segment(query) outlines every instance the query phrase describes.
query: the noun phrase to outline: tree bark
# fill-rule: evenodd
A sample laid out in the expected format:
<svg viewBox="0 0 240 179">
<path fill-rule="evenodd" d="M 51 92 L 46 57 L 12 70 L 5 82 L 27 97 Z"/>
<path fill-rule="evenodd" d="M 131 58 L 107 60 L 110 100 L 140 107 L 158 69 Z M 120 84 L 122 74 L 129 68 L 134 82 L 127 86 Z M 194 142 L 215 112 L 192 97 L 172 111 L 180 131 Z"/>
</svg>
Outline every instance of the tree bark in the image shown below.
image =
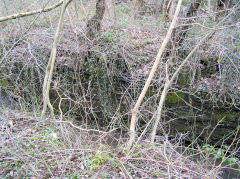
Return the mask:
<svg viewBox="0 0 240 179">
<path fill-rule="evenodd" d="M 191 4 L 189 9 L 187 13 L 187 17 L 191 17 L 191 16 L 195 15 L 196 12 L 200 6 L 202 2 L 202 0 L 193 0 L 193 2 Z"/>
<path fill-rule="evenodd" d="M 135 12 L 134 17 L 135 19 L 138 18 L 139 15 L 144 15 L 145 11 L 144 8 L 146 3 L 145 0 L 136 0 L 135 3 Z"/>
<path fill-rule="evenodd" d="M 179 0 L 174 16 L 173 20 L 168 31 L 166 36 L 160 48 L 155 61 L 152 68 L 147 80 L 141 93 L 133 109 L 131 121 L 130 128 L 130 138 L 128 142 L 127 147 L 129 149 L 131 148 L 135 140 L 135 136 L 136 134 L 135 130 L 137 121 L 137 114 L 140 106 L 146 93 L 149 86 L 152 80 L 157 69 L 162 55 L 169 40 L 171 36 L 173 30 L 178 18 L 178 14 L 179 14 L 182 1 L 183 0 Z"/>
<path fill-rule="evenodd" d="M 208 9 L 208 13 L 211 13 L 212 9 L 212 0 L 207 0 L 208 4 L 207 3 L 208 8 L 206 9 Z"/>
<path fill-rule="evenodd" d="M 170 21 L 172 21 L 172 20 L 174 16 L 175 5 L 175 1 L 173 0 L 172 1 L 170 7 L 169 6 L 169 11 L 168 16 Z"/>
<path fill-rule="evenodd" d="M 218 10 L 223 10 L 230 7 L 232 4 L 232 0 L 214 0 L 213 5 L 213 11 L 216 12 Z"/>
<path fill-rule="evenodd" d="M 232 2 L 230 1 L 232 0 L 218 0 L 216 6 L 215 10 L 216 9 L 217 12 L 218 10 L 221 11 L 217 13 L 217 16 L 222 16 L 226 14 L 227 12 L 223 10 L 225 10 L 230 7 Z"/>
<path fill-rule="evenodd" d="M 87 30 L 86 28 L 87 33 L 87 37 L 90 39 L 94 39 L 97 34 L 98 34 L 101 29 L 101 22 L 103 18 L 105 10 L 106 5 L 105 0 L 97 0 L 96 7 L 96 12 L 94 16 L 88 21 L 87 26 Z"/>
<path fill-rule="evenodd" d="M 222 9 L 226 9 L 230 7 L 232 2 L 231 0 L 219 0 L 218 2 L 218 6 Z"/>
</svg>

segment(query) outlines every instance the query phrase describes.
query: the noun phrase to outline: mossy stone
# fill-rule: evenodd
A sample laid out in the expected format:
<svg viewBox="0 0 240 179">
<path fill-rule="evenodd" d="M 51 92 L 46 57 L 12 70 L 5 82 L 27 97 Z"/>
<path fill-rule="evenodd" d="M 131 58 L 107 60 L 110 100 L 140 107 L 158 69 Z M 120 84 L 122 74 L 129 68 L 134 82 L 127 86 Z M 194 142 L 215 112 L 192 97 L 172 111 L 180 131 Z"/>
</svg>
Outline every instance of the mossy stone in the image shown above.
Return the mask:
<svg viewBox="0 0 240 179">
<path fill-rule="evenodd" d="M 218 113 L 213 115 L 213 118 L 217 119 L 218 121 L 224 118 L 226 119 L 224 120 L 232 120 L 236 118 L 237 117 L 237 113 L 231 112 L 233 113 L 220 112 Z"/>
<path fill-rule="evenodd" d="M 183 101 L 182 99 L 184 98 L 184 93 L 180 92 L 176 92 L 178 93 L 169 93 L 166 97 L 165 103 L 168 104 L 172 104 L 181 103 L 182 105 Z"/>
</svg>

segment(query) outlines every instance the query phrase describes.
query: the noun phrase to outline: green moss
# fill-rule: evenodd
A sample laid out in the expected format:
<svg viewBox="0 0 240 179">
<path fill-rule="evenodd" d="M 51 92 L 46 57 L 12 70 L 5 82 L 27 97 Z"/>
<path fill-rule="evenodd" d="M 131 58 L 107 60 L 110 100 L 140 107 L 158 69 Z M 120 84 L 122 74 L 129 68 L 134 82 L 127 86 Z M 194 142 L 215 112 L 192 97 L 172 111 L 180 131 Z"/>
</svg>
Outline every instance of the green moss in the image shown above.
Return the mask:
<svg viewBox="0 0 240 179">
<path fill-rule="evenodd" d="M 147 40 L 143 42 L 142 43 L 141 45 L 143 46 L 148 44 L 152 44 L 154 42 L 152 41 L 154 40 L 150 39 L 148 40 Z"/>
<path fill-rule="evenodd" d="M 207 64 L 209 61 L 209 59 L 207 58 L 205 58 L 201 60 L 203 61 L 203 62 Z"/>
<path fill-rule="evenodd" d="M 219 112 L 219 113 L 213 115 L 213 119 L 214 118 L 218 120 L 220 120 L 224 118 L 227 120 L 231 120 L 237 117 L 237 113 L 232 112 L 232 113 Z"/>
<path fill-rule="evenodd" d="M 178 83 L 181 87 L 185 86 L 190 83 L 190 78 L 189 77 L 191 76 L 187 75 L 180 74 L 178 78 Z"/>
<path fill-rule="evenodd" d="M 182 5 L 186 5 L 190 3 L 192 1 L 187 0 L 183 0 L 182 3 Z"/>
<path fill-rule="evenodd" d="M 10 84 L 9 83 L 5 78 L 4 80 L 0 74 L 0 87 L 6 87 Z"/>
<path fill-rule="evenodd" d="M 6 68 L 2 68 L 0 72 L 0 87 L 5 87 L 9 86 L 9 81 L 6 79 L 4 77 L 5 74 L 8 74 L 8 70 Z"/>
<path fill-rule="evenodd" d="M 178 93 L 169 93 L 166 97 L 166 101 L 165 99 L 166 104 L 172 104 L 179 103 L 183 103 L 183 100 L 182 99 L 184 98 L 184 94 L 180 92 L 176 92 Z"/>
</svg>

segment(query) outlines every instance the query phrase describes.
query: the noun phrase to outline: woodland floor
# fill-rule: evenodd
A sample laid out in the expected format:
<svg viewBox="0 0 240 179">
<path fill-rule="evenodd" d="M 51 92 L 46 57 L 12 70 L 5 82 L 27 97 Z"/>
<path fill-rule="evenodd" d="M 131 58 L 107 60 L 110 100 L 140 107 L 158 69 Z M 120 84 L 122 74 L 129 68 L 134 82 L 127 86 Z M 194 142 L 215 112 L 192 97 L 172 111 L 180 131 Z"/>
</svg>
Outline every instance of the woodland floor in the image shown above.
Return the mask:
<svg viewBox="0 0 240 179">
<path fill-rule="evenodd" d="M 56 119 L 46 118 L 42 119 L 35 114 L 25 112 L 13 111 L 5 108 L 1 110 L 0 124 L 1 126 L 1 135 L 0 152 L 1 156 L 0 165 L 0 175 L 4 178 L 48 178 L 52 177 L 69 178 L 166 178 L 170 176 L 174 178 L 207 178 L 213 175 L 216 171 L 210 170 L 206 162 L 204 165 L 193 161 L 191 156 L 185 156 L 176 151 L 177 147 L 167 142 L 153 146 L 147 143 L 140 143 L 135 145 L 132 150 L 127 152 L 124 148 L 124 138 L 115 139 L 114 135 L 115 131 L 106 132 L 93 130 L 87 130 L 75 125 L 68 121 L 60 121 Z"/>
</svg>

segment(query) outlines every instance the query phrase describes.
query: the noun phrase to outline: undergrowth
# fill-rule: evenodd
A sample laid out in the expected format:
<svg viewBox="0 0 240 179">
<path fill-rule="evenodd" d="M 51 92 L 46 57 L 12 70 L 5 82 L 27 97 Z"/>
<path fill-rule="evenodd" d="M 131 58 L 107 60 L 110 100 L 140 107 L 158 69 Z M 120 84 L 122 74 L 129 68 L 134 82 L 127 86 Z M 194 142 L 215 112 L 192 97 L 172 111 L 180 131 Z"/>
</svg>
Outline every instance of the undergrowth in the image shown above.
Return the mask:
<svg viewBox="0 0 240 179">
<path fill-rule="evenodd" d="M 137 144 L 129 151 L 124 149 L 125 139 L 120 137 L 114 138 L 117 129 L 107 132 L 81 128 L 81 126 L 76 126 L 73 122 L 48 118 L 41 118 L 36 114 L 25 112 L 13 111 L 5 108 L 1 110 L 0 123 L 1 121 L 1 137 L 0 152 L 1 156 L 0 165 L 0 175 L 4 178 L 51 178 L 55 177 L 66 178 L 78 178 L 82 177 L 91 178 L 166 178 L 170 177 L 177 178 L 207 178 L 218 177 L 219 168 L 213 166 L 209 166 L 209 160 L 203 160 L 199 161 L 193 160 L 193 156 L 188 156 L 179 152 L 180 144 L 171 144 L 167 139 L 162 143 L 157 143 L 154 145 L 144 142 Z M 206 147 L 201 151 L 197 151 L 206 158 L 207 154 Z M 118 141 L 112 146 L 112 140 Z M 208 145 L 207 149 L 211 149 Z"/>
</svg>

